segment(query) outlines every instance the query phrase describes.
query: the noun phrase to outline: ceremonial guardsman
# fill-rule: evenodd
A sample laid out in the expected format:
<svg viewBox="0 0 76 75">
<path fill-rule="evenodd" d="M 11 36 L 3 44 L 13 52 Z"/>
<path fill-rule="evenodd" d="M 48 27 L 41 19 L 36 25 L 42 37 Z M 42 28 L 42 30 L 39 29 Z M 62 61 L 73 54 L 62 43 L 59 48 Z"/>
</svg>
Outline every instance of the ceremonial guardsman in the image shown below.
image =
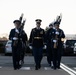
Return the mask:
<svg viewBox="0 0 76 75">
<path fill-rule="evenodd" d="M 52 59 L 53 61 L 52 57 L 53 59 L 52 55 L 53 45 L 53 40 L 55 32 L 54 28 L 53 30 L 53 25 L 52 22 L 49 26 L 49 28 L 46 33 L 46 37 L 47 47 L 46 53 L 47 51 L 47 59 L 49 66 L 53 67 L 52 66 Z"/>
<path fill-rule="evenodd" d="M 58 69 L 56 68 L 60 69 L 61 55 L 62 57 L 63 47 L 63 43 L 62 38 L 65 38 L 65 35 L 63 30 L 59 28 L 60 24 L 60 22 L 56 22 L 54 23 L 55 27 L 55 36 L 53 40 L 54 45 L 53 48 L 53 61 L 54 69 Z"/>
<path fill-rule="evenodd" d="M 43 29 L 40 27 L 41 25 L 42 20 L 41 19 L 37 19 L 35 20 L 36 22 L 36 27 L 32 29 L 30 36 L 29 43 L 30 41 L 30 45 L 31 43 L 33 48 L 33 52 L 35 63 L 35 70 L 36 70 L 40 69 L 41 65 L 42 56 L 43 52 L 43 48 L 44 44 L 42 43 L 44 43 L 44 39 L 45 35 L 44 29 Z"/>
<path fill-rule="evenodd" d="M 12 52 L 13 60 L 13 64 L 14 70 L 19 69 L 21 66 L 19 62 L 20 62 L 21 59 L 23 62 L 24 55 L 21 54 L 24 54 L 24 51 L 23 51 L 26 44 L 27 38 L 27 36 L 25 32 L 23 32 L 25 31 L 20 29 L 21 25 L 21 21 L 19 20 L 14 20 L 14 22 L 13 22 L 15 26 L 15 28 L 13 29 L 11 29 L 9 36 L 9 40 L 12 40 L 12 46 L 11 44 L 12 48 Z"/>
</svg>

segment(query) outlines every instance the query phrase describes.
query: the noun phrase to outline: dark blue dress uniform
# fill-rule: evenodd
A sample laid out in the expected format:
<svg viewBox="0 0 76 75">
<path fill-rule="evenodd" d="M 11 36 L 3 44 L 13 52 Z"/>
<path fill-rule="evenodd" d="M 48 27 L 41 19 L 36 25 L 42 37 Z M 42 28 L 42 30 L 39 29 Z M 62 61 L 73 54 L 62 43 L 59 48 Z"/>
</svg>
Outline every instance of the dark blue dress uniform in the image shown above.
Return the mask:
<svg viewBox="0 0 76 75">
<path fill-rule="evenodd" d="M 44 44 L 43 46 L 44 40 L 44 38 L 45 34 L 44 29 L 40 28 L 39 29 L 35 28 L 33 28 L 30 35 L 30 39 L 29 40 L 30 44 L 32 44 L 33 49 L 33 53 L 36 66 L 35 65 L 36 69 L 38 69 L 42 66 L 40 65 L 42 58 L 43 48 Z"/>
<path fill-rule="evenodd" d="M 63 43 L 61 39 L 66 37 L 65 36 L 65 35 L 62 29 L 59 28 L 58 30 L 55 30 L 55 34 L 56 32 L 59 33 L 58 36 L 56 33 L 54 38 L 55 40 L 57 38 L 56 47 L 54 47 L 52 53 L 53 51 L 53 61 L 54 69 L 58 68 L 59 70 L 60 68 L 61 56 L 62 56 L 63 50 Z M 54 44 L 55 44 L 55 43 L 54 42 Z M 57 35 L 57 37 L 56 36 Z"/>
<path fill-rule="evenodd" d="M 23 29 L 20 34 L 19 33 L 17 39 L 18 37 L 18 42 L 15 46 L 14 43 L 15 40 L 13 40 L 13 37 L 17 37 L 15 35 L 16 31 L 15 33 L 15 27 L 13 30 L 12 28 L 9 35 L 9 39 L 12 40 L 12 44 L 11 47 L 12 45 L 12 50 L 13 62 L 13 66 L 15 70 L 20 68 L 19 60 L 20 62 L 21 58 L 23 61 L 24 55 L 24 49 L 26 45 L 27 37 L 26 33 L 25 33 Z M 20 31 L 20 30 L 19 29 L 19 31 Z"/>
<path fill-rule="evenodd" d="M 53 28 L 49 28 L 46 33 L 46 37 L 47 47 L 47 60 L 50 66 L 52 67 L 52 65 L 51 64 L 53 59 L 51 58 L 53 58 L 52 54 L 53 46 L 53 39 L 55 35 L 53 34 L 55 34 L 55 30 Z"/>
</svg>

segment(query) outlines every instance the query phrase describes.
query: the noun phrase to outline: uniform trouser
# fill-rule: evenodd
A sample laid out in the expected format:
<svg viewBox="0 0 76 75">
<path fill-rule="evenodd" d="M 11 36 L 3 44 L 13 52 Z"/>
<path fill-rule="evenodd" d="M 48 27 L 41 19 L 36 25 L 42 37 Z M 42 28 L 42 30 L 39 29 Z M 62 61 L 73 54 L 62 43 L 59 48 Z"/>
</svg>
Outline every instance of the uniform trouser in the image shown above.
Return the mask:
<svg viewBox="0 0 76 75">
<path fill-rule="evenodd" d="M 22 60 L 24 62 L 25 50 L 26 48 L 24 44 L 23 46 L 20 53 L 21 53 L 21 56 L 20 60 Z"/>
<path fill-rule="evenodd" d="M 33 47 L 33 53 L 36 66 L 39 66 L 41 62 L 43 55 L 42 56 L 43 52 L 43 48 L 41 47 L 39 48 Z"/>
<path fill-rule="evenodd" d="M 49 46 L 47 46 L 47 60 L 49 64 L 51 64 L 52 58 L 52 48 Z"/>
<path fill-rule="evenodd" d="M 19 66 L 20 54 L 19 56 L 20 53 L 17 47 L 12 47 L 12 51 L 13 61 L 13 65 L 14 69 L 20 68 L 19 67 Z"/>
<path fill-rule="evenodd" d="M 60 67 L 61 58 L 62 54 L 61 56 L 61 50 L 59 49 L 53 49 L 53 62 L 54 68 L 56 68 Z"/>
<path fill-rule="evenodd" d="M 25 51 L 25 49 L 22 49 L 20 53 L 21 53 L 20 58 L 20 60 L 24 61 Z"/>
</svg>

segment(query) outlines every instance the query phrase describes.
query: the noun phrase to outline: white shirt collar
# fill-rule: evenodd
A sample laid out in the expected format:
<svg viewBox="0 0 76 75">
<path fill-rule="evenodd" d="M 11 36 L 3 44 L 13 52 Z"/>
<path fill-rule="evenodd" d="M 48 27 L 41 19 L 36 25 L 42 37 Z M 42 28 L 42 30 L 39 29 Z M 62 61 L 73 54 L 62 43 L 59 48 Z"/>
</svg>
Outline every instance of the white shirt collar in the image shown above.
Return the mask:
<svg viewBox="0 0 76 75">
<path fill-rule="evenodd" d="M 40 27 L 36 27 L 36 29 L 40 29 Z"/>
</svg>

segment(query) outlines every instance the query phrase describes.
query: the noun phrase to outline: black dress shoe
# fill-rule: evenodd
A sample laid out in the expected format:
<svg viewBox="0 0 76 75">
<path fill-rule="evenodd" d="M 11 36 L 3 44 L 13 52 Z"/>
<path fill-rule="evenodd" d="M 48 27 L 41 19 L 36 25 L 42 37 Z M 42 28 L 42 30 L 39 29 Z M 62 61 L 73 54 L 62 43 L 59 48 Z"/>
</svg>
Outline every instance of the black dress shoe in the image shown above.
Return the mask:
<svg viewBox="0 0 76 75">
<path fill-rule="evenodd" d="M 55 66 L 51 66 L 52 70 L 54 67 Z"/>
<path fill-rule="evenodd" d="M 38 67 L 40 70 L 41 66 L 41 65 L 39 65 Z"/>
<path fill-rule="evenodd" d="M 60 69 L 62 68 L 58 67 L 56 68 Z"/>
<path fill-rule="evenodd" d="M 17 70 L 17 68 L 14 68 L 14 70 Z"/>
<path fill-rule="evenodd" d="M 35 66 L 35 70 L 38 70 L 39 69 L 38 66 Z"/>
<path fill-rule="evenodd" d="M 52 68 L 55 70 L 56 70 L 56 67 Z"/>
<path fill-rule="evenodd" d="M 20 65 L 16 68 L 19 69 L 21 68 L 21 65 Z"/>
<path fill-rule="evenodd" d="M 56 70 L 57 68 L 53 66 L 52 69 Z"/>
</svg>

